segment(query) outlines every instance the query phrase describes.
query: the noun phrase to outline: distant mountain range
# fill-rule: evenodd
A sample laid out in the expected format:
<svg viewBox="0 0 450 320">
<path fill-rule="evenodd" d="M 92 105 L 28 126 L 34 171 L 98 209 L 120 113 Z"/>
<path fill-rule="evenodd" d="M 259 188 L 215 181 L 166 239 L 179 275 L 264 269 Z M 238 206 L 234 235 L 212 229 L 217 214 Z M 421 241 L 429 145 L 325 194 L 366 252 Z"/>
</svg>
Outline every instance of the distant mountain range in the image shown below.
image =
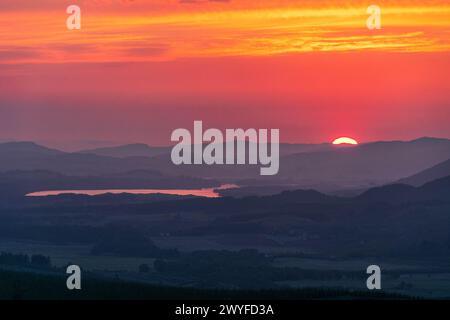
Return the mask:
<svg viewBox="0 0 450 320">
<path fill-rule="evenodd" d="M 254 202 L 255 209 L 259 207 L 269 208 L 271 206 L 275 209 L 281 210 L 284 205 L 318 203 L 324 204 L 349 203 L 361 204 L 362 203 L 381 203 L 396 204 L 413 203 L 431 201 L 437 201 L 450 202 L 450 176 L 432 181 L 420 187 L 416 187 L 402 184 L 395 184 L 372 188 L 358 196 L 350 197 L 338 197 L 324 194 L 314 190 L 296 190 L 284 191 L 270 196 L 250 197 L 246 197 L 239 199 L 240 205 L 249 208 L 249 204 Z"/>
<path fill-rule="evenodd" d="M 443 177 L 450 176 L 450 159 L 449 159 L 430 168 L 422 171 L 416 174 L 404 179 L 399 180 L 399 183 L 402 183 L 415 186 L 420 186 L 426 183 Z"/>
<path fill-rule="evenodd" d="M 337 197 L 313 190 L 296 190 L 284 191 L 278 186 L 272 188 L 273 195 L 237 197 L 208 198 L 155 195 L 106 194 L 97 196 L 65 195 L 46 197 L 23 197 L 25 191 L 33 191 L 45 188 L 74 188 L 122 186 L 129 184 L 130 188 L 141 183 L 144 187 L 153 183 L 171 183 L 175 186 L 213 182 L 203 179 L 172 176 L 172 180 L 165 175 L 154 171 L 135 171 L 104 176 L 68 176 L 58 173 L 43 171 L 10 171 L 0 174 L 0 234 L 3 239 L 22 239 L 60 243 L 84 243 L 97 244 L 101 235 L 114 227 L 113 221 L 119 225 L 132 226 L 152 236 L 159 237 L 162 233 L 174 236 L 214 239 L 236 243 L 247 248 L 250 244 L 244 239 L 268 240 L 286 250 L 306 251 L 334 257 L 365 257 L 384 256 L 418 258 L 431 256 L 446 258 L 450 252 L 449 228 L 450 224 L 450 176 L 429 182 L 419 187 L 397 184 L 372 188 L 354 197 Z M 254 192 L 257 188 L 248 188 L 247 192 Z"/>
<path fill-rule="evenodd" d="M 3 160 L 23 158 L 30 158 L 34 157 L 39 158 L 55 156 L 64 154 L 64 152 L 55 149 L 51 149 L 37 144 L 33 142 L 6 142 L 0 144 L 0 154 Z"/>
<path fill-rule="evenodd" d="M 368 190 L 356 198 L 357 200 L 367 202 L 394 203 L 407 203 L 429 201 L 449 201 L 450 197 L 450 174 L 449 176 L 432 181 L 418 187 L 402 184 L 396 184 L 373 188 Z"/>
<path fill-rule="evenodd" d="M 290 155 L 282 159 L 280 167 L 280 177 L 289 178 L 295 181 L 309 182 L 313 188 L 317 185 L 347 187 L 347 188 L 376 186 L 396 181 L 402 178 L 410 176 L 450 158 L 450 141 L 446 139 L 424 138 L 406 142 L 397 141 L 368 143 L 350 148 L 339 148 L 329 151 Z"/>
<path fill-rule="evenodd" d="M 101 156 L 105 156 L 121 158 L 132 157 L 152 157 L 165 154 L 168 155 L 171 151 L 171 147 L 155 147 L 144 144 L 128 144 L 114 147 L 97 148 L 78 151 L 78 153 L 84 153 L 93 154 Z M 291 154 L 310 152 L 327 151 L 333 149 L 333 145 L 327 143 L 317 144 L 292 144 L 282 143 L 280 146 L 280 155 L 283 156 Z"/>
<path fill-rule="evenodd" d="M 366 189 L 398 181 L 417 186 L 432 180 L 450 175 L 450 139 L 422 138 L 411 141 L 396 141 L 368 143 L 350 147 L 343 147 L 326 144 L 311 145 L 305 144 L 280 144 L 280 172 L 277 176 L 265 177 L 259 175 L 259 166 L 243 165 L 230 166 L 226 165 L 194 165 L 174 166 L 170 160 L 170 147 L 152 147 L 142 144 L 137 144 L 88 150 L 70 153 L 44 147 L 31 142 L 13 142 L 0 144 L 0 172 L 17 171 L 44 171 L 59 174 L 70 180 L 68 177 L 89 177 L 93 180 L 100 175 L 106 181 L 119 181 L 125 179 L 128 187 L 143 185 L 142 181 L 170 180 L 172 184 L 187 185 L 181 182 L 189 176 L 199 182 L 203 181 L 205 186 L 211 186 L 211 179 L 218 183 L 235 183 L 241 185 L 266 187 L 277 186 L 274 190 L 302 188 L 314 189 L 327 192 L 345 189 Z"/>
<path fill-rule="evenodd" d="M 130 144 L 126 145 L 112 147 L 100 148 L 84 150 L 79 151 L 78 153 L 99 155 L 100 156 L 104 156 L 120 158 L 135 157 L 151 157 L 159 155 L 164 154 L 170 153 L 170 147 L 151 147 L 145 144 Z"/>
</svg>

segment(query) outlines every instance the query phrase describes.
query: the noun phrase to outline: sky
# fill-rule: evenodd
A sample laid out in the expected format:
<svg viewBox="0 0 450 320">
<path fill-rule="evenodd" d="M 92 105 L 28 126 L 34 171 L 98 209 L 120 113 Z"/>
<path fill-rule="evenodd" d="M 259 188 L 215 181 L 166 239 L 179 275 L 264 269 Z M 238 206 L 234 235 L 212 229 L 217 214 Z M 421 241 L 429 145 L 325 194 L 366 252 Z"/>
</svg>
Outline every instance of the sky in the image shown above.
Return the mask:
<svg viewBox="0 0 450 320">
<path fill-rule="evenodd" d="M 450 5 L 447 0 L 386 0 L 382 1 L 282 0 L 91 0 L 87 1 L 43 0 L 1 0 L 0 5 L 0 140 L 31 140 L 66 149 L 135 142 L 142 142 L 154 145 L 169 145 L 171 132 L 178 128 L 192 129 L 194 120 L 202 120 L 205 127 L 224 128 L 279 128 L 282 142 L 327 143 L 340 136 L 350 136 L 361 142 L 380 140 L 406 140 L 426 136 L 450 138 Z M 381 9 L 381 30 L 370 30 L 366 27 L 367 7 L 376 3 Z M 66 7 L 75 4 L 81 8 L 81 30 L 68 30 Z"/>
</svg>

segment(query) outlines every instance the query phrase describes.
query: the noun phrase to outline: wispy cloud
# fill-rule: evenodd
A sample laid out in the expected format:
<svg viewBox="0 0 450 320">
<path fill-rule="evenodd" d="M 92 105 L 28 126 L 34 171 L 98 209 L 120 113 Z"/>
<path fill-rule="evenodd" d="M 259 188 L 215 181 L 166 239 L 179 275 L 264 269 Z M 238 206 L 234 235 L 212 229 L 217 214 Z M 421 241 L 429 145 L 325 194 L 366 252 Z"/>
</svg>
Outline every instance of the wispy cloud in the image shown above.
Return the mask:
<svg viewBox="0 0 450 320">
<path fill-rule="evenodd" d="M 365 22 L 367 18 L 366 10 L 361 1 L 268 1 L 260 1 L 258 6 L 242 0 L 229 1 L 221 0 L 189 0 L 194 6 L 182 4 L 183 0 L 154 1 L 106 0 L 78 1 L 90 10 L 82 10 L 82 31 L 70 31 L 65 28 L 66 13 L 59 0 L 41 0 L 42 7 L 37 7 L 34 1 L 17 0 L 13 1 L 3 0 L 0 7 L 5 10 L 0 13 L 0 58 L 3 63 L 34 63 L 141 61 L 166 60 L 188 57 L 251 56 L 319 51 L 336 52 L 341 51 L 372 50 L 402 52 L 441 52 L 450 50 L 450 4 L 443 1 L 433 1 L 425 6 L 423 1 L 385 1 L 386 5 L 382 7 L 382 30 L 367 30 Z"/>
</svg>

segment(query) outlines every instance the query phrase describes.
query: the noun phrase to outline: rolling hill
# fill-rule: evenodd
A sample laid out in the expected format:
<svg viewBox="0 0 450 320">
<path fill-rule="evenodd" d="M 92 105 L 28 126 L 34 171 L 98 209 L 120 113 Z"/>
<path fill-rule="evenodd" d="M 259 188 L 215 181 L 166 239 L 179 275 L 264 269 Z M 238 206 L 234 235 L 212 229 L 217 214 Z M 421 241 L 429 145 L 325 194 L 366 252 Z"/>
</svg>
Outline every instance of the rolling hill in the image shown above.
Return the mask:
<svg viewBox="0 0 450 320">
<path fill-rule="evenodd" d="M 134 157 L 151 157 L 167 153 L 170 153 L 170 147 L 152 147 L 145 144 L 127 144 L 129 145 L 124 145 L 113 147 L 100 148 L 84 150 L 79 151 L 78 153 L 100 155 L 98 156 L 103 156 L 119 158 Z"/>
<path fill-rule="evenodd" d="M 427 183 L 419 187 L 402 184 L 394 184 L 370 189 L 354 199 L 359 200 L 357 201 L 388 203 L 410 203 L 428 201 L 449 201 L 450 197 L 450 175 Z"/>
<path fill-rule="evenodd" d="M 422 171 L 416 174 L 406 178 L 399 180 L 399 183 L 402 183 L 414 186 L 420 186 L 426 183 L 443 177 L 450 176 L 450 159 L 449 159 L 430 168 Z"/>
<path fill-rule="evenodd" d="M 260 176 L 259 165 L 185 165 L 177 166 L 172 163 L 167 149 L 150 147 L 145 145 L 131 145 L 112 148 L 97 149 L 80 153 L 68 153 L 51 149 L 28 142 L 21 142 L 0 144 L 0 172 L 19 170 L 35 171 L 33 170 L 48 171 L 71 176 L 112 176 L 127 172 L 137 171 L 156 172 L 164 176 L 185 176 L 203 179 L 213 179 L 221 182 L 257 186 L 288 186 L 288 190 L 293 188 L 312 189 L 327 192 L 345 189 L 366 189 L 395 182 L 403 178 L 408 177 L 450 159 L 450 139 L 422 138 L 411 141 L 394 141 L 369 143 L 351 147 L 343 147 L 326 144 L 314 145 L 299 145 L 282 144 L 280 154 L 280 172 L 274 176 Z M 445 172 L 448 164 L 441 164 L 436 170 Z M 430 175 L 430 179 L 441 176 L 440 174 Z"/>
</svg>

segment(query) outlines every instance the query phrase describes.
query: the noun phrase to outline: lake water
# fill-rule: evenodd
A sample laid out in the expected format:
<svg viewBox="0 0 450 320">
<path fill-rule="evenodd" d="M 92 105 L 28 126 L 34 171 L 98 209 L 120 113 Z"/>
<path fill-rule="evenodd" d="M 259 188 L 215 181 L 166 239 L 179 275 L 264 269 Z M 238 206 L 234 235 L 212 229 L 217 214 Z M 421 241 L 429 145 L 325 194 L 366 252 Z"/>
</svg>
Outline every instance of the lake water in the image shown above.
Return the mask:
<svg viewBox="0 0 450 320">
<path fill-rule="evenodd" d="M 216 198 L 221 197 L 217 191 L 217 190 L 221 190 L 234 188 L 238 188 L 238 186 L 233 184 L 226 184 L 216 188 L 188 189 L 109 189 L 87 190 L 56 190 L 40 191 L 27 194 L 26 196 L 35 197 L 53 196 L 65 194 L 71 194 L 88 195 L 92 196 L 104 194 L 119 194 L 123 193 L 134 194 L 159 194 L 176 195 L 185 196 L 189 195 L 210 198 Z"/>
</svg>

